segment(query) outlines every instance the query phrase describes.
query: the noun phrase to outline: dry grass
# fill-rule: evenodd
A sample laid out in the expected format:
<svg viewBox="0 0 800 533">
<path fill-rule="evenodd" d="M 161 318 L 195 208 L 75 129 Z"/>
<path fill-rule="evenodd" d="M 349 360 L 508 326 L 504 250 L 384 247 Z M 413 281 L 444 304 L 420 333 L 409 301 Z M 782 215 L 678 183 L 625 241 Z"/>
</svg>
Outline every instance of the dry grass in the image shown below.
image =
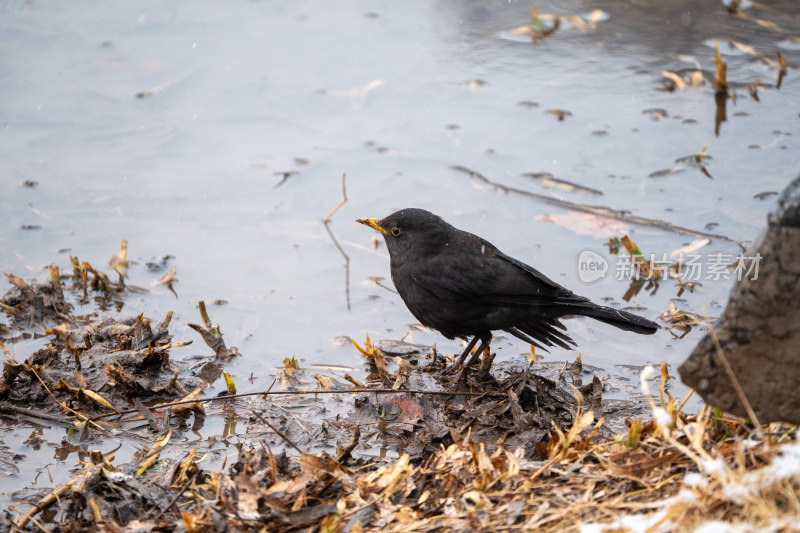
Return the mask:
<svg viewBox="0 0 800 533">
<path fill-rule="evenodd" d="M 756 440 L 757 431 L 739 418 L 728 417 L 706 407 L 693 417 L 681 414 L 681 404 L 665 392 L 666 366 L 662 366 L 661 389 L 651 397 L 646 385 L 654 370 L 643 372 L 642 385 L 651 400 L 652 421 L 628 420 L 628 432 L 609 439 L 601 435 L 602 420 L 578 407 L 572 428 L 562 430 L 554 427 L 547 440 L 511 451 L 500 446 L 491 452 L 467 436 L 453 433 L 454 443 L 433 452 L 420 464 L 413 464 L 406 454 L 389 464 L 349 469 L 331 458 L 303 453 L 293 459 L 277 457 L 265 446 L 241 449 L 237 463 L 220 473 L 202 469 L 202 459 L 191 453 L 178 463 L 147 466 L 134 484 L 97 452 L 83 479 L 78 475 L 60 495 L 71 516 L 63 519 L 69 531 L 92 527 L 172 530 L 215 531 L 224 523 L 232 530 L 359 532 L 510 531 L 660 532 L 697 530 L 702 525 L 705 531 L 800 531 L 800 447 L 794 427 L 776 424 L 760 427 L 763 439 Z M 134 519 L 122 519 L 114 512 L 116 496 L 127 491 L 129 501 L 139 499 L 144 510 Z M 141 488 L 155 482 L 167 491 L 150 503 Z M 543 460 L 528 460 L 532 446 Z"/>
<path fill-rule="evenodd" d="M 740 419 L 727 417 L 705 406 L 697 416 L 681 415 L 679 404 L 665 392 L 666 369 L 663 365 L 660 392 L 651 401 L 653 421 L 629 421 L 629 432 L 608 440 L 599 436 L 602 419 L 596 421 L 591 411 L 576 413 L 574 426 L 566 432 L 554 428 L 550 439 L 535 445 L 542 461 L 526 460 L 523 448 L 512 451 L 500 447 L 491 453 L 467 435 L 448 447 L 442 447 L 420 465 L 410 464 L 408 455 L 372 471 L 355 473 L 313 456 L 300 457 L 302 473 L 290 481 L 259 487 L 263 500 L 279 495 L 296 512 L 326 503 L 336 509 L 313 523 L 271 523 L 275 529 L 325 531 L 433 532 L 453 530 L 496 531 L 578 531 L 601 532 L 646 531 L 690 531 L 718 520 L 723 531 L 737 526 L 743 531 L 796 531 L 800 526 L 800 445 L 796 440 L 795 427 L 776 425 L 762 427 L 764 440 L 752 440 L 757 433 Z M 244 529 L 263 522 L 264 505 L 259 518 L 240 520 L 227 513 L 237 527 Z M 259 462 L 250 457 L 250 472 L 257 473 Z M 210 511 L 195 523 L 209 523 Z M 208 493 L 218 493 L 215 486 L 208 486 Z M 641 379 L 646 393 L 648 377 Z M 243 477 L 231 481 L 241 484 Z"/>
<path fill-rule="evenodd" d="M 673 428 L 650 422 L 642 425 L 639 443 L 628 447 L 629 436 L 623 435 L 612 441 L 602 442 L 595 436 L 568 441 L 557 434 L 549 443 L 551 459 L 545 462 L 524 460 L 522 450 L 511 452 L 501 448 L 491 454 L 467 439 L 437 452 L 425 465 L 412 467 L 403 456 L 394 464 L 344 481 L 347 493 L 337 501 L 339 513 L 328 518 L 329 530 L 338 531 L 360 511 L 372 506 L 375 511 L 366 530 L 402 531 L 481 530 L 506 531 L 517 530 L 560 531 L 578 530 L 581 524 L 595 523 L 583 529 L 590 531 L 692 531 L 702 523 L 717 520 L 733 524 L 746 524 L 756 531 L 776 530 L 793 531 L 800 527 L 800 504 L 797 485 L 800 478 L 800 448 L 783 427 L 765 428 L 768 440 L 758 443 L 747 440 L 751 432 L 739 420 L 720 417 L 707 408 L 695 417 L 678 417 Z"/>
</svg>

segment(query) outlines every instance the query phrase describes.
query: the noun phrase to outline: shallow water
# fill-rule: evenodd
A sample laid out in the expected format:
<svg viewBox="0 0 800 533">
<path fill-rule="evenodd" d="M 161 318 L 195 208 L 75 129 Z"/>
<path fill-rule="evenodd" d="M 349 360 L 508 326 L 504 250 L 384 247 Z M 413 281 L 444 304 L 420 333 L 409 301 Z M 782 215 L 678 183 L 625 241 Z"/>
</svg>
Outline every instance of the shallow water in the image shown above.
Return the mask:
<svg viewBox="0 0 800 533">
<path fill-rule="evenodd" d="M 749 242 L 757 237 L 776 198 L 753 195 L 782 189 L 797 173 L 798 98 L 798 8 L 790 1 L 750 14 L 779 25 L 780 31 L 727 15 L 723 5 L 676 2 L 642 6 L 617 1 L 540 3 L 540 13 L 586 13 L 599 8 L 607 15 L 592 33 L 565 26 L 536 46 L 509 30 L 530 20 L 528 4 L 468 2 L 340 3 L 335 10 L 315 3 L 230 2 L 142 2 L 70 4 L 36 1 L 0 5 L 0 154 L 1 270 L 44 280 L 48 263 L 68 269 L 70 253 L 99 267 L 118 251 L 121 238 L 129 241 L 130 283 L 152 291 L 125 300 L 122 312 L 159 318 L 174 309 L 173 335 L 196 343 L 173 351 L 173 358 L 209 352 L 186 323 L 198 321 L 197 301 L 223 299 L 229 303 L 208 309 L 229 343 L 244 354 L 229 366 L 241 392 L 268 388 L 283 357 L 296 355 L 303 365 L 335 364 L 363 368 L 357 351 L 336 337 L 405 339 L 455 353 L 461 344 L 407 326 L 415 321 L 397 296 L 369 280 L 390 275 L 384 244 L 374 249 L 375 233 L 352 221 L 363 216 L 381 217 L 400 207 L 430 208 L 458 227 L 474 232 L 579 293 L 656 318 L 678 294 L 674 280 L 623 303 L 627 281 L 614 279 L 615 259 L 604 244 L 613 234 L 628 233 L 646 254 L 672 252 L 697 238 L 655 228 L 600 220 L 518 195 L 502 193 L 450 167 L 464 166 L 502 184 L 580 203 L 605 206 L 699 230 Z M 673 373 L 703 332 L 693 331 L 678 341 L 667 330 L 645 338 L 581 319 L 567 322 L 585 363 L 634 381 L 640 366 L 667 360 Z M 720 40 L 729 80 L 738 89 L 718 137 L 714 134 L 713 45 Z M 710 279 L 675 303 L 681 308 L 718 317 L 733 281 Z M 791 66 L 780 90 L 763 86 L 756 103 L 745 86 L 756 78 L 774 85 L 777 70 L 726 44 L 732 38 L 771 58 L 780 50 Z M 12 477 L 14 489 L 25 486 L 44 463 L 59 466 L 64 459 L 47 448 L 19 444 L 31 467 Z M 578 280 L 577 259 L 583 250 L 593 250 L 611 262 L 608 278 L 588 285 Z M 704 69 L 706 85 L 663 93 L 660 71 L 697 68 Z M 647 177 L 708 146 L 710 179 L 693 167 L 662 178 Z M 349 256 L 349 310 L 346 299 L 344 262 L 321 221 L 341 201 L 344 172 L 348 201 L 333 217 L 330 227 Z M 521 173 L 543 172 L 605 193 L 601 196 L 546 187 Z M 500 360 L 520 359 L 528 347 L 505 337 L 494 344 Z M 28 438 L 33 428 L 12 424 L 2 427 L 3 440 L 11 449 Z M 739 245 L 715 239 L 701 250 L 705 262 L 711 254 L 739 255 Z M 164 287 L 151 284 L 177 265 L 177 299 Z M 20 361 L 42 344 L 41 339 L 8 346 Z M 222 431 L 222 422 L 209 421 L 194 439 L 211 439 Z M 150 272 L 144 263 L 170 255 L 165 271 Z M 572 360 L 577 353 L 554 349 L 544 361 Z M 562 122 L 547 112 L 553 108 L 571 112 Z M 64 431 L 44 429 L 51 443 Z M 672 391 L 681 396 L 686 390 L 675 381 Z M 280 185 L 283 171 L 297 171 Z M 50 486 L 43 473 L 35 486 Z"/>
</svg>

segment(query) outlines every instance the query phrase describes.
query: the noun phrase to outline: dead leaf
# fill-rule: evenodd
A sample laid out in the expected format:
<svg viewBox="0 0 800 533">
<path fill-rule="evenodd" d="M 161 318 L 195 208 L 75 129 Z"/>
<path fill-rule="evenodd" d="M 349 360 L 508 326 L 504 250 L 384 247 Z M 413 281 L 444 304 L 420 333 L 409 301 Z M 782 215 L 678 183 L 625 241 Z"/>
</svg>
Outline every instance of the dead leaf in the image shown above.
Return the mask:
<svg viewBox="0 0 800 533">
<path fill-rule="evenodd" d="M 332 389 L 336 387 L 335 383 L 330 377 L 315 373 L 313 378 L 317 379 L 321 386 L 325 389 Z"/>
<path fill-rule="evenodd" d="M 715 46 L 715 52 L 714 59 L 715 73 L 713 85 L 716 92 L 727 94 L 729 88 L 727 80 L 727 64 L 722 60 L 719 48 L 719 42 Z"/>
<path fill-rule="evenodd" d="M 537 220 L 553 223 L 570 230 L 579 235 L 589 235 L 596 238 L 609 238 L 630 231 L 630 226 L 622 221 L 580 212 L 571 212 L 569 213 L 550 215 L 541 215 L 536 217 Z"/>
<path fill-rule="evenodd" d="M 97 403 L 119 414 L 119 412 L 109 401 L 104 398 L 99 394 L 89 389 L 79 389 L 79 393 L 82 393 Z"/>
<path fill-rule="evenodd" d="M 784 58 L 780 51 L 776 52 L 777 56 L 778 66 L 778 77 L 776 86 L 777 90 L 781 88 L 782 82 L 787 72 L 787 66 Z"/>
<path fill-rule="evenodd" d="M 128 244 L 127 240 L 122 240 L 119 253 L 112 256 L 109 262 L 110 266 L 121 276 L 124 276 L 126 271 L 128 267 L 127 256 L 127 250 Z"/>
<path fill-rule="evenodd" d="M 198 401 L 191 403 L 176 405 L 172 408 L 175 414 L 181 414 L 187 412 L 195 412 L 201 414 L 205 414 L 205 409 L 202 401 Z M 199 398 L 199 395 L 202 389 L 198 388 L 187 395 L 183 397 L 180 401 L 184 401 L 195 400 Z"/>
<path fill-rule="evenodd" d="M 177 270 L 177 264 L 167 274 L 157 281 L 156 281 L 154 285 L 163 285 L 171 283 L 175 278 Z"/>
</svg>

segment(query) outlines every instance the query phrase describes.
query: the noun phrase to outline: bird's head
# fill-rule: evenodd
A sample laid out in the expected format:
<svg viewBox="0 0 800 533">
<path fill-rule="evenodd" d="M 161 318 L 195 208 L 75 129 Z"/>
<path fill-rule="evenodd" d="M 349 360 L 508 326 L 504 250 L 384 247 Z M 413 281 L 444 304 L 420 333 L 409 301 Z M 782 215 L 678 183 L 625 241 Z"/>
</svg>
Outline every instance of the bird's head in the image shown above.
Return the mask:
<svg viewBox="0 0 800 533">
<path fill-rule="evenodd" d="M 373 218 L 363 218 L 355 220 L 374 229 L 383 235 L 391 258 L 395 260 L 407 256 L 407 252 L 412 246 L 417 253 L 429 253 L 440 247 L 446 246 L 453 235 L 457 230 L 438 216 L 425 210 L 416 208 L 406 208 L 391 214 L 380 220 Z"/>
</svg>

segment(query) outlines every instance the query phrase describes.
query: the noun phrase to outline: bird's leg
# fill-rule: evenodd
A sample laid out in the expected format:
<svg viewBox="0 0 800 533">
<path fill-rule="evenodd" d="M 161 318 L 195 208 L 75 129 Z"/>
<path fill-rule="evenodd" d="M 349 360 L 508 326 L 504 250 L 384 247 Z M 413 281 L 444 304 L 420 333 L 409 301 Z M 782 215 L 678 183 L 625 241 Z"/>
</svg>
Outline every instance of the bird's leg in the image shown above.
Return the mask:
<svg viewBox="0 0 800 533">
<path fill-rule="evenodd" d="M 496 352 L 491 352 L 491 350 L 487 350 L 486 354 L 481 361 L 480 369 L 482 373 L 483 372 L 488 373 L 488 371 L 491 366 L 496 355 Z"/>
<path fill-rule="evenodd" d="M 478 349 L 474 353 L 468 362 L 463 365 L 457 382 L 466 383 L 466 379 L 470 368 L 474 365 L 478 358 L 485 352 L 488 354 L 484 357 L 484 361 L 489 358 L 491 337 L 481 339 L 481 343 Z M 488 372 L 488 366 L 485 371 Z M 488 364 L 492 364 L 490 360 Z"/>
<path fill-rule="evenodd" d="M 487 338 L 481 339 L 481 344 L 466 364 L 467 367 L 474 365 L 479 357 L 482 355 L 484 351 L 489 349 L 491 340 L 491 336 Z"/>
<path fill-rule="evenodd" d="M 489 372 L 496 353 L 489 350 L 483 358 L 479 369 L 475 376 L 476 380 L 481 384 L 490 382 L 494 380 Z"/>
<path fill-rule="evenodd" d="M 475 335 L 470 341 L 460 355 L 456 361 L 450 366 L 443 370 L 443 374 L 448 375 L 453 374 L 463 367 L 465 359 L 470 353 L 475 346 L 480 337 L 479 335 Z"/>
<path fill-rule="evenodd" d="M 477 335 L 472 338 L 472 339 L 460 355 L 456 363 L 454 363 L 450 368 L 446 369 L 446 373 L 450 373 L 463 365 L 464 361 L 474 347 L 480 337 Z"/>
</svg>

